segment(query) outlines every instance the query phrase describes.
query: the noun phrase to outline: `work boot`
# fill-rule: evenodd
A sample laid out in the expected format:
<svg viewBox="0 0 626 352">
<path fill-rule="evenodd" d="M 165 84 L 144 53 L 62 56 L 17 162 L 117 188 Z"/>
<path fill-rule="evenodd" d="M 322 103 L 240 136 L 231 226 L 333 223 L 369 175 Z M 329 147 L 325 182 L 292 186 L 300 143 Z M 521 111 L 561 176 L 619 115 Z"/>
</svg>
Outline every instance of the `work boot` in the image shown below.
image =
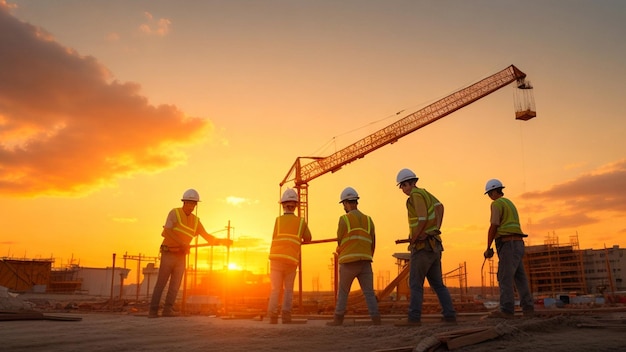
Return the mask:
<svg viewBox="0 0 626 352">
<path fill-rule="evenodd" d="M 375 316 L 373 316 L 371 317 L 373 325 L 381 325 L 382 321 L 381 323 L 381 316 L 379 315 Z"/>
<path fill-rule="evenodd" d="M 282 323 L 284 324 L 288 324 L 292 322 L 291 313 L 289 312 L 283 312 L 282 315 Z"/>
<path fill-rule="evenodd" d="M 343 324 L 344 316 L 342 315 L 335 314 L 334 316 L 334 320 L 325 324 L 328 326 L 340 326 Z"/>
<path fill-rule="evenodd" d="M 278 324 L 278 316 L 274 315 L 270 316 L 270 322 L 268 323 L 273 324 Z"/>
<path fill-rule="evenodd" d="M 163 308 L 163 310 L 161 316 L 164 317 L 175 317 L 180 316 L 179 312 L 178 311 L 173 305 L 170 305 L 166 303 Z"/>
<path fill-rule="evenodd" d="M 162 317 L 179 317 L 180 315 L 179 313 L 173 310 L 164 310 L 162 313 Z"/>
<path fill-rule="evenodd" d="M 515 318 L 514 313 L 505 312 L 501 311 L 497 310 L 499 311 L 494 311 L 490 312 L 487 316 L 487 318 L 492 319 L 492 318 L 507 319 L 513 319 Z"/>
<path fill-rule="evenodd" d="M 156 311 L 150 310 L 148 314 L 148 318 L 158 318 L 158 311 Z"/>
</svg>

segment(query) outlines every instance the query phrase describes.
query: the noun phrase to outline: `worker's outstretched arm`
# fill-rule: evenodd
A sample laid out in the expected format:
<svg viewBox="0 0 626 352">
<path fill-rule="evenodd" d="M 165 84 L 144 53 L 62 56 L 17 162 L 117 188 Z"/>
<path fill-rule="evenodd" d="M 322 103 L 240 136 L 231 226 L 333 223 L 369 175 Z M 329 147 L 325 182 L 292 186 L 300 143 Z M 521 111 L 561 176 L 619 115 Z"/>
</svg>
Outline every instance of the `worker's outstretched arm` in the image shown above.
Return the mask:
<svg viewBox="0 0 626 352">
<path fill-rule="evenodd" d="M 204 228 L 201 222 L 199 222 L 198 225 L 197 232 L 202 238 L 206 240 L 208 244 L 213 245 L 222 245 L 227 246 L 232 245 L 233 241 L 231 239 L 225 238 L 217 238 L 214 236 L 208 233 Z"/>
</svg>

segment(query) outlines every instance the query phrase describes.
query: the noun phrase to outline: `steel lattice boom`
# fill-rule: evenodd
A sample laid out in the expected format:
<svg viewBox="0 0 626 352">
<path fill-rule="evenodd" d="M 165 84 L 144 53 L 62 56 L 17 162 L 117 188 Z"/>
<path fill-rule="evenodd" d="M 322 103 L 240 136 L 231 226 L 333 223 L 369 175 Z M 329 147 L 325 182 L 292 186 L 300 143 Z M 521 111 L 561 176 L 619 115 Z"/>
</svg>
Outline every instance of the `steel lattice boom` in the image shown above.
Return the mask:
<svg viewBox="0 0 626 352">
<path fill-rule="evenodd" d="M 300 215 L 307 217 L 306 211 L 307 197 L 307 184 L 312 180 L 329 172 L 335 172 L 345 165 L 365 156 L 369 153 L 388 144 L 392 144 L 399 139 L 484 97 L 515 81 L 519 89 L 528 89 L 530 85 L 525 82 L 526 74 L 513 65 L 465 88 L 459 90 L 401 119 L 326 157 L 298 157 L 286 176 L 280 184 L 281 187 L 288 182 L 293 182 L 300 195 L 301 204 L 300 209 Z M 521 113 L 517 112 L 516 119 L 527 120 L 537 115 L 534 110 L 526 109 Z M 313 159 L 308 163 L 301 165 L 301 159 Z"/>
</svg>

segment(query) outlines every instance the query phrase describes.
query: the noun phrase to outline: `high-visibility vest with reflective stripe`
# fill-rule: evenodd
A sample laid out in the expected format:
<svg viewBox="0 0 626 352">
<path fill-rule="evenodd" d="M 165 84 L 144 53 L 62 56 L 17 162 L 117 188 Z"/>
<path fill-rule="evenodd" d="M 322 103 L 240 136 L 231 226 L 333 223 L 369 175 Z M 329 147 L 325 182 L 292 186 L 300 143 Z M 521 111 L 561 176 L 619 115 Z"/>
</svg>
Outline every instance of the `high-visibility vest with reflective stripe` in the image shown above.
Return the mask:
<svg viewBox="0 0 626 352">
<path fill-rule="evenodd" d="M 371 234 L 372 223 L 369 216 L 352 212 L 349 212 L 341 217 L 347 225 L 347 233 L 340 239 L 339 246 L 339 254 L 338 259 L 339 263 L 347 263 L 362 260 L 372 261 L 373 259 L 372 245 L 373 241 Z"/>
<path fill-rule="evenodd" d="M 189 244 L 196 235 L 198 224 L 198 218 L 193 214 L 186 216 L 182 208 L 176 208 L 175 213 L 177 218 L 177 222 L 172 230 L 181 240 Z M 184 215 L 186 220 L 189 216 L 192 220 L 192 226 L 188 225 L 183 219 Z"/>
<path fill-rule="evenodd" d="M 440 204 L 439 200 L 425 189 L 414 187 L 411 191 L 406 203 L 408 214 L 408 220 L 410 231 L 410 236 L 412 233 L 412 229 L 418 226 L 420 220 L 416 212 L 415 206 L 413 201 L 416 193 L 425 201 L 427 212 L 427 218 L 420 221 L 426 221 L 425 232 L 430 232 L 437 229 L 437 222 L 435 210 L 435 205 Z M 425 247 L 425 242 L 419 242 L 421 243 L 416 243 L 415 247 L 416 251 Z M 441 243 L 441 237 L 437 234 L 435 237 Z"/>
<path fill-rule="evenodd" d="M 297 265 L 299 262 L 301 250 L 302 234 L 304 230 L 305 224 L 304 218 L 301 218 L 292 214 L 286 214 L 277 218 L 275 226 L 276 232 L 272 240 L 269 258 L 271 260 L 277 260 Z"/>
<path fill-rule="evenodd" d="M 519 220 L 519 216 L 516 208 L 514 204 L 509 200 L 505 198 L 501 197 L 493 201 L 493 204 L 499 209 L 500 215 L 500 225 L 498 226 L 496 238 L 501 236 L 505 236 L 513 234 L 523 234 Z"/>
</svg>

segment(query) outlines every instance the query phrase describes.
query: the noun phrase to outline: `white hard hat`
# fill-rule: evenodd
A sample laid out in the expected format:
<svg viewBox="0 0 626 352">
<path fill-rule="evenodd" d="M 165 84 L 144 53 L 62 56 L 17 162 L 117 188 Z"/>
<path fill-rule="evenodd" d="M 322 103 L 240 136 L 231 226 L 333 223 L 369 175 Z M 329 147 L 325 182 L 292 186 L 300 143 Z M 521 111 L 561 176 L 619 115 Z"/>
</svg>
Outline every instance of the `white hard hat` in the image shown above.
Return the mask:
<svg viewBox="0 0 626 352">
<path fill-rule="evenodd" d="M 359 198 L 357 191 L 351 187 L 346 187 L 341 193 L 340 198 L 340 202 L 338 203 L 341 203 L 345 201 L 351 201 L 358 200 Z"/>
<path fill-rule="evenodd" d="M 505 188 L 502 184 L 498 179 L 489 179 L 491 180 L 487 181 L 485 188 L 485 193 L 486 195 L 489 191 L 494 190 L 500 188 Z"/>
<path fill-rule="evenodd" d="M 417 180 L 418 178 L 414 172 L 409 169 L 406 169 L 406 168 L 399 171 L 396 179 L 397 185 L 400 185 L 402 182 L 407 181 L 412 179 L 416 179 Z"/>
<path fill-rule="evenodd" d="M 297 193 L 294 189 L 288 188 L 284 191 L 284 192 L 281 198 L 280 203 L 291 202 L 291 201 L 296 202 L 298 202 L 298 197 Z"/>
<path fill-rule="evenodd" d="M 188 189 L 188 190 L 184 192 L 182 197 L 181 201 L 193 201 L 198 202 L 200 201 L 200 197 L 198 192 L 194 189 Z"/>
</svg>

